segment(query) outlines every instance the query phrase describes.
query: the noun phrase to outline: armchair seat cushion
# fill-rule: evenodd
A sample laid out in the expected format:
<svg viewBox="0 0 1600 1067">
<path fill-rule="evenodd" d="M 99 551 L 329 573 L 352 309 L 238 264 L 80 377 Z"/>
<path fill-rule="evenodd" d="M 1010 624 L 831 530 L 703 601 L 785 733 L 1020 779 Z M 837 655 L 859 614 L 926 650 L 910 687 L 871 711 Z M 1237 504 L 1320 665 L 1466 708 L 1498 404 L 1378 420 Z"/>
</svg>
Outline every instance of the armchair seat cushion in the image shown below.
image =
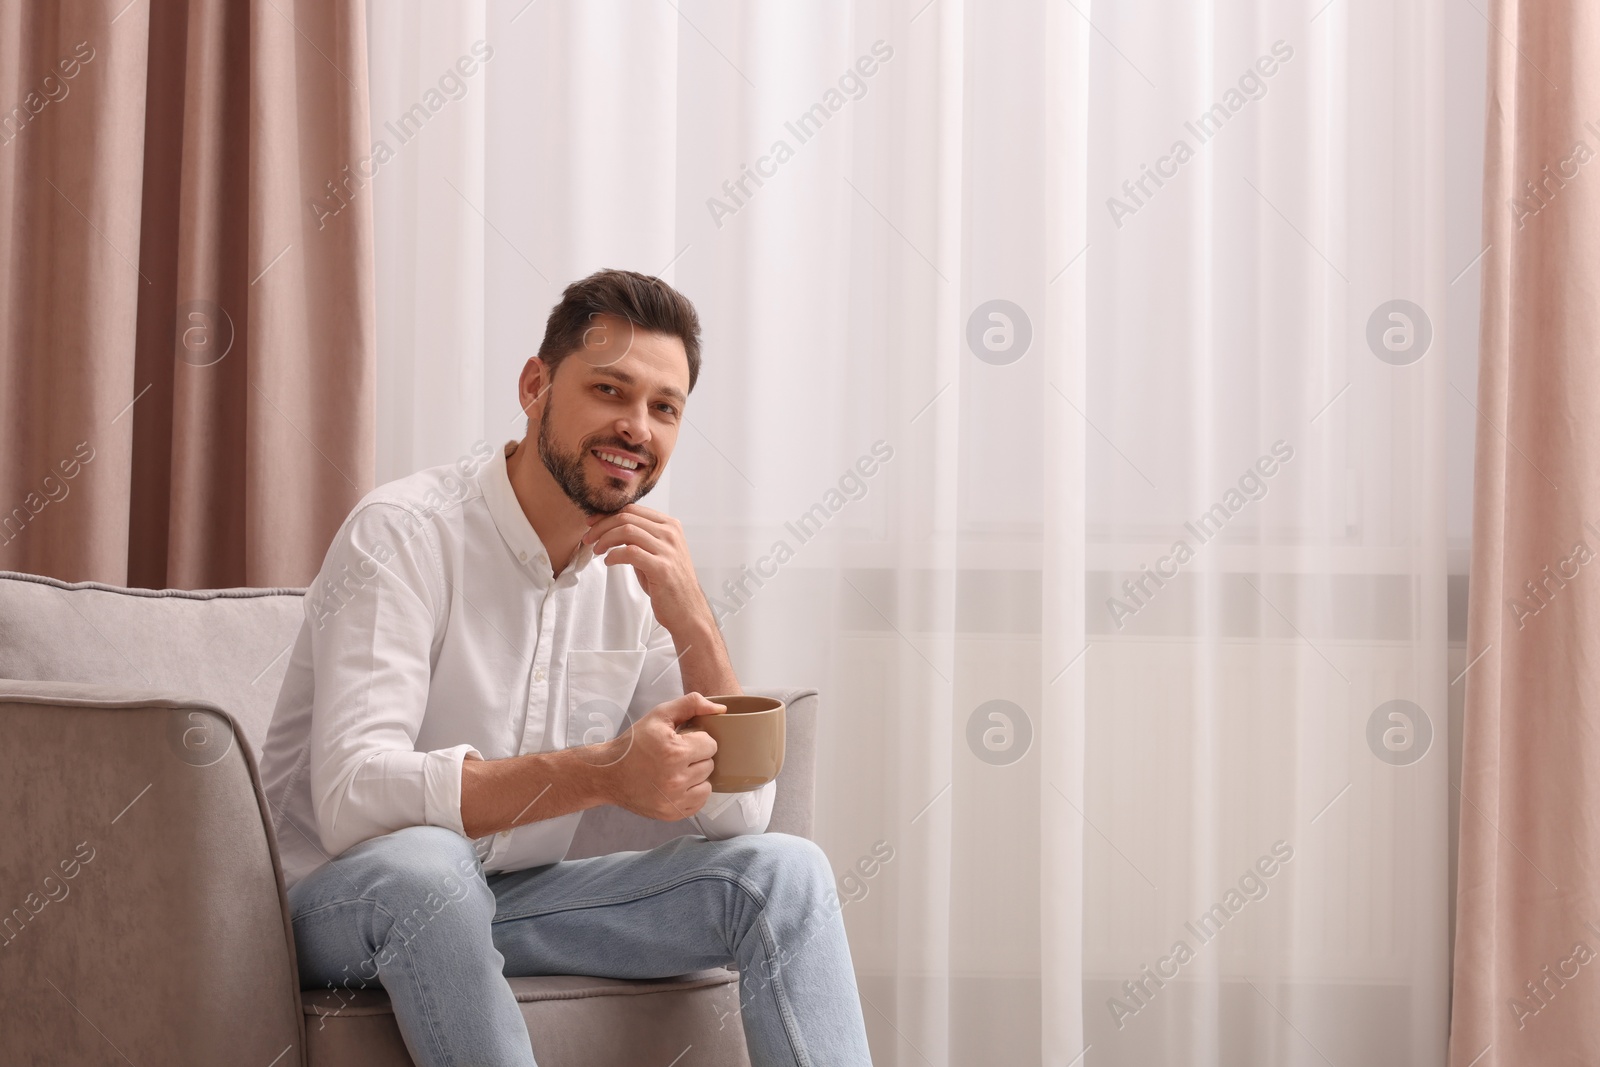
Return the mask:
<svg viewBox="0 0 1600 1067">
<path fill-rule="evenodd" d="M 716 969 L 659 981 L 627 981 L 577 976 L 523 977 L 507 979 L 520 1005 L 538 1062 L 573 1067 L 610 1067 L 617 1064 L 677 1064 L 692 1045 L 694 1063 L 725 1067 L 749 1067 L 738 1009 L 738 975 L 730 970 Z M 309 1067 L 410 1067 L 411 1063 L 385 993 L 380 989 L 356 990 L 306 990 L 301 993 Z"/>
</svg>

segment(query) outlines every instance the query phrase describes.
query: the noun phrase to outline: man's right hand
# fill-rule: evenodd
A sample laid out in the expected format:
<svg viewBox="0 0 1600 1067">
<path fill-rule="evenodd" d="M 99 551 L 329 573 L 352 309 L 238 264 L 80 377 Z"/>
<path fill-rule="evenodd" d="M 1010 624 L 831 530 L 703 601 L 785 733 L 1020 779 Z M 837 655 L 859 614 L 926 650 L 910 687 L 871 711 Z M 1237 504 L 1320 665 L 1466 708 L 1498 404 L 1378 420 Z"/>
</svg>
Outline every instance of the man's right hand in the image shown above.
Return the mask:
<svg viewBox="0 0 1600 1067">
<path fill-rule="evenodd" d="M 711 795 L 709 780 L 717 744 L 706 731 L 679 732 L 679 726 L 698 716 L 724 713 L 726 708 L 694 692 L 656 706 L 625 732 L 605 743 L 601 764 L 606 767 L 608 801 L 644 817 L 673 822 L 697 814 Z"/>
</svg>

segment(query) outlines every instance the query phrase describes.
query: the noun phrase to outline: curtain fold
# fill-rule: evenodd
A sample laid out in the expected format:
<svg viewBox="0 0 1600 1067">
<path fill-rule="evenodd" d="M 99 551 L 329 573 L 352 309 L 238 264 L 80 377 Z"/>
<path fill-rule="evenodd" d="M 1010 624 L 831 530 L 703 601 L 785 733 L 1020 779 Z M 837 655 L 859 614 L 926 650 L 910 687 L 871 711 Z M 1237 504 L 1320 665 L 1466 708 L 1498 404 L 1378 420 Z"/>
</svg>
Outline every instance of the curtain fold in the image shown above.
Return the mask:
<svg viewBox="0 0 1600 1067">
<path fill-rule="evenodd" d="M 1600 984 L 1591 973 L 1600 957 L 1600 738 L 1595 729 L 1600 608 L 1591 571 L 1600 543 L 1600 378 L 1594 359 L 1600 336 L 1600 197 L 1589 169 L 1600 151 L 1600 76 L 1588 60 L 1600 46 L 1600 11 L 1579 1 L 1535 5 L 1499 0 L 1490 15 L 1499 32 L 1490 39 L 1483 216 L 1485 244 L 1472 566 L 1455 955 L 1451 1067 L 1523 1063 L 1584 1063 L 1600 1059 Z"/>
<path fill-rule="evenodd" d="M 564 283 L 606 266 L 662 275 L 697 303 L 706 361 L 668 471 L 645 503 L 680 518 L 742 680 L 821 689 L 816 837 L 833 862 L 877 1064 L 1227 1065 L 1436 1064 L 1445 1058 L 1448 982 L 1447 476 L 1472 474 L 1447 445 L 1476 417 L 1448 384 L 1471 379 L 1478 204 L 1477 133 L 1485 23 L 1468 5 L 1086 3 L 835 0 L 810 6 L 548 0 L 461 4 L 371 2 L 374 137 L 435 88 L 448 88 L 374 183 L 381 357 L 379 467 L 387 479 L 522 435 L 514 384 Z M 439 80 L 481 40 L 493 55 L 454 85 Z"/>
<path fill-rule="evenodd" d="M 7 462 L 0 466 L 0 568 L 137 586 L 190 588 L 305 584 L 314 574 L 333 531 L 372 481 L 374 354 L 370 197 L 357 165 L 368 154 L 364 12 L 360 3 L 193 1 L 188 3 L 109 5 L 0 4 L 0 217 L 7 235 L 0 265 L 0 434 Z"/>
</svg>

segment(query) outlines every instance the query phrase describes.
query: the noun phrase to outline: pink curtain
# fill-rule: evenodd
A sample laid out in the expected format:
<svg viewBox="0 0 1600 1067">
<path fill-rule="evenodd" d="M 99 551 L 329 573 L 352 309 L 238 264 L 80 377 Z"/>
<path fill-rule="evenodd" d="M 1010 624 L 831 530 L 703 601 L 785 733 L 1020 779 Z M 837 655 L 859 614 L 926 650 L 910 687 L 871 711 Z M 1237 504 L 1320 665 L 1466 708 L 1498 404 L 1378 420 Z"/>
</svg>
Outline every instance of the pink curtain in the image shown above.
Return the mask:
<svg viewBox="0 0 1600 1067">
<path fill-rule="evenodd" d="M 369 188 L 351 172 L 368 153 L 364 9 L 361 0 L 112 0 L 108 3 L 0 3 L 0 356 L 0 567 L 69 579 L 184 588 L 305 584 L 314 575 L 332 532 L 373 481 L 374 329 Z"/>
<path fill-rule="evenodd" d="M 1525 1064 L 1588 1064 L 1600 1059 L 1600 665 L 1600 161 L 1600 8 L 1588 0 L 1497 0 L 1491 13 L 1484 241 L 1491 246 L 1485 259 L 1465 729 L 1460 794 L 1460 846 L 1451 1063 L 1455 1067 Z"/>
</svg>

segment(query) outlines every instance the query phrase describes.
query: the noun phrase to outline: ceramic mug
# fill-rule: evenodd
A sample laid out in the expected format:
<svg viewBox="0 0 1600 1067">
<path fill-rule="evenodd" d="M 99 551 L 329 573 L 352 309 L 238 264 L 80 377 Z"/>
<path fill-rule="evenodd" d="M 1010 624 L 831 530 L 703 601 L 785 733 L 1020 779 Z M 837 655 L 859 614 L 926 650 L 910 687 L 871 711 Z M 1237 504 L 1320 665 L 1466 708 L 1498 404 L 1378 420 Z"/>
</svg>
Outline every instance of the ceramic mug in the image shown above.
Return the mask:
<svg viewBox="0 0 1600 1067">
<path fill-rule="evenodd" d="M 679 732 L 702 731 L 708 733 L 718 744 L 709 781 L 715 793 L 750 792 L 775 779 L 781 770 L 785 752 L 785 704 L 774 698 L 745 695 L 707 697 L 712 702 L 727 707 L 724 713 L 698 716 L 683 724 Z"/>
</svg>

